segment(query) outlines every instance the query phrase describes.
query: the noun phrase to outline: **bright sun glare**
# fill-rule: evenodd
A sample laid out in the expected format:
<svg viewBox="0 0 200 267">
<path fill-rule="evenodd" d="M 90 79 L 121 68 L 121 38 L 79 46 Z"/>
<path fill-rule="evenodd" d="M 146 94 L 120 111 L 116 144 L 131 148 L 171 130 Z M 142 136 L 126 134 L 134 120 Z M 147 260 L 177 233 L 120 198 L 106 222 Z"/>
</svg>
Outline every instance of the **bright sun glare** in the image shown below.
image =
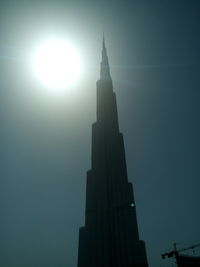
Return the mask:
<svg viewBox="0 0 200 267">
<path fill-rule="evenodd" d="M 76 81 L 80 73 L 81 67 L 80 59 L 79 55 L 75 49 L 70 44 L 65 41 L 61 40 L 49 40 L 38 47 L 33 57 L 33 65 L 34 71 L 38 77 L 43 83 L 45 85 L 49 88 L 54 89 L 63 89 L 72 84 Z"/>
</svg>

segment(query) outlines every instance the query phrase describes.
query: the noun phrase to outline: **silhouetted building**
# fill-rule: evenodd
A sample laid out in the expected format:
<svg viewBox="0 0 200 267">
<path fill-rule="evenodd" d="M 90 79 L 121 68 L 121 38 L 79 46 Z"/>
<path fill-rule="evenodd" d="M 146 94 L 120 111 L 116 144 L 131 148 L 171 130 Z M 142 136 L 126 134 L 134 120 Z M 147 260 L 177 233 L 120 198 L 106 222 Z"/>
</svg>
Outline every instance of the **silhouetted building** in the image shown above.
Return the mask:
<svg viewBox="0 0 200 267">
<path fill-rule="evenodd" d="M 178 267 L 200 267 L 200 257 L 198 256 L 185 255 L 181 254 L 177 254 L 176 258 L 177 264 Z"/>
<path fill-rule="evenodd" d="M 136 210 L 132 186 L 128 181 L 123 136 L 119 131 L 116 97 L 113 89 L 105 43 L 103 38 L 102 60 L 101 65 L 100 79 L 97 83 L 97 121 L 92 126 L 92 167 L 87 173 L 87 186 L 86 201 L 85 226 L 80 228 L 79 239 L 78 267 L 148 267 L 145 246 L 144 242 L 139 239 L 138 229 L 136 215 Z"/>
</svg>

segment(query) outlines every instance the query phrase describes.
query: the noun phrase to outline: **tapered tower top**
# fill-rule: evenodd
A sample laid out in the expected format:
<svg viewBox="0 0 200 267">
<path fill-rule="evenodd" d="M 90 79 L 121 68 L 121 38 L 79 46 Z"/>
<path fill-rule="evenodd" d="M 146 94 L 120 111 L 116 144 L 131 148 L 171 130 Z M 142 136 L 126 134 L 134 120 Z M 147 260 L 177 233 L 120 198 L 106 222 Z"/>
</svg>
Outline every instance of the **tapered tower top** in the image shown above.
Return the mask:
<svg viewBox="0 0 200 267">
<path fill-rule="evenodd" d="M 102 58 L 101 65 L 100 76 L 100 80 L 111 80 L 110 71 L 108 59 L 106 45 L 105 47 L 105 42 L 104 33 L 103 35 L 102 50 Z"/>
</svg>

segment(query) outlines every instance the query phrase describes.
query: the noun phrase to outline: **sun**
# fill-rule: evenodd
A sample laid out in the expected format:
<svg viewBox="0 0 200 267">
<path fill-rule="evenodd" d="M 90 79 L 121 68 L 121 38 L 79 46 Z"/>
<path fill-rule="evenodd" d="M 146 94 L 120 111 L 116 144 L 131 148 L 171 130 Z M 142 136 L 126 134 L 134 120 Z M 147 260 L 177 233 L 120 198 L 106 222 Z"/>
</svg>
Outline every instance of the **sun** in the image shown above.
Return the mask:
<svg viewBox="0 0 200 267">
<path fill-rule="evenodd" d="M 67 42 L 63 40 L 57 40 L 49 40 L 41 44 L 36 50 L 33 56 L 33 66 L 34 72 L 42 83 L 47 87 L 53 89 L 63 89 L 72 84 L 77 80 L 81 70 L 81 66 L 80 57 L 76 49 L 71 45 Z"/>
</svg>

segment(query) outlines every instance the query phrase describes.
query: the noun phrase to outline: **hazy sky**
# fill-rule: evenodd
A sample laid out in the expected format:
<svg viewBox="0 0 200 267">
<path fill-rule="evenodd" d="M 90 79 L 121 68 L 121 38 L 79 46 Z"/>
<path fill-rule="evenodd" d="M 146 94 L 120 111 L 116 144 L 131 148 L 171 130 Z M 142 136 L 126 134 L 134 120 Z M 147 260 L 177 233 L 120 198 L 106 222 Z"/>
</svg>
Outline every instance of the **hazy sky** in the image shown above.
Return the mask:
<svg viewBox="0 0 200 267">
<path fill-rule="evenodd" d="M 199 211 L 200 195 L 200 152 L 199 102 L 200 96 L 200 18 L 200 4 L 198 0 L 173 0 L 75 1 L 37 1 L 7 0 L 0 2 L 0 71 L 1 129 L 0 134 L 1 156 L 0 205 L 1 209 L 0 232 L 0 266 L 7 267 L 56 267 L 60 266 L 75 267 L 77 262 L 78 246 L 78 230 L 84 223 L 86 171 L 90 168 L 91 146 L 91 124 L 96 120 L 96 82 L 99 78 L 99 69 L 102 35 L 103 30 L 105 34 L 114 87 L 117 97 L 120 127 L 124 135 L 129 180 L 133 182 L 137 208 L 140 237 L 146 241 L 147 254 L 150 267 L 169 266 L 169 261 L 161 259 L 160 254 L 168 251 L 174 243 L 180 248 L 200 242 L 200 215 Z M 57 96 L 53 97 L 48 94 L 32 72 L 30 60 L 34 48 L 51 35 L 70 40 L 79 50 L 85 67 L 79 81 L 67 93 L 65 97 Z"/>
</svg>

